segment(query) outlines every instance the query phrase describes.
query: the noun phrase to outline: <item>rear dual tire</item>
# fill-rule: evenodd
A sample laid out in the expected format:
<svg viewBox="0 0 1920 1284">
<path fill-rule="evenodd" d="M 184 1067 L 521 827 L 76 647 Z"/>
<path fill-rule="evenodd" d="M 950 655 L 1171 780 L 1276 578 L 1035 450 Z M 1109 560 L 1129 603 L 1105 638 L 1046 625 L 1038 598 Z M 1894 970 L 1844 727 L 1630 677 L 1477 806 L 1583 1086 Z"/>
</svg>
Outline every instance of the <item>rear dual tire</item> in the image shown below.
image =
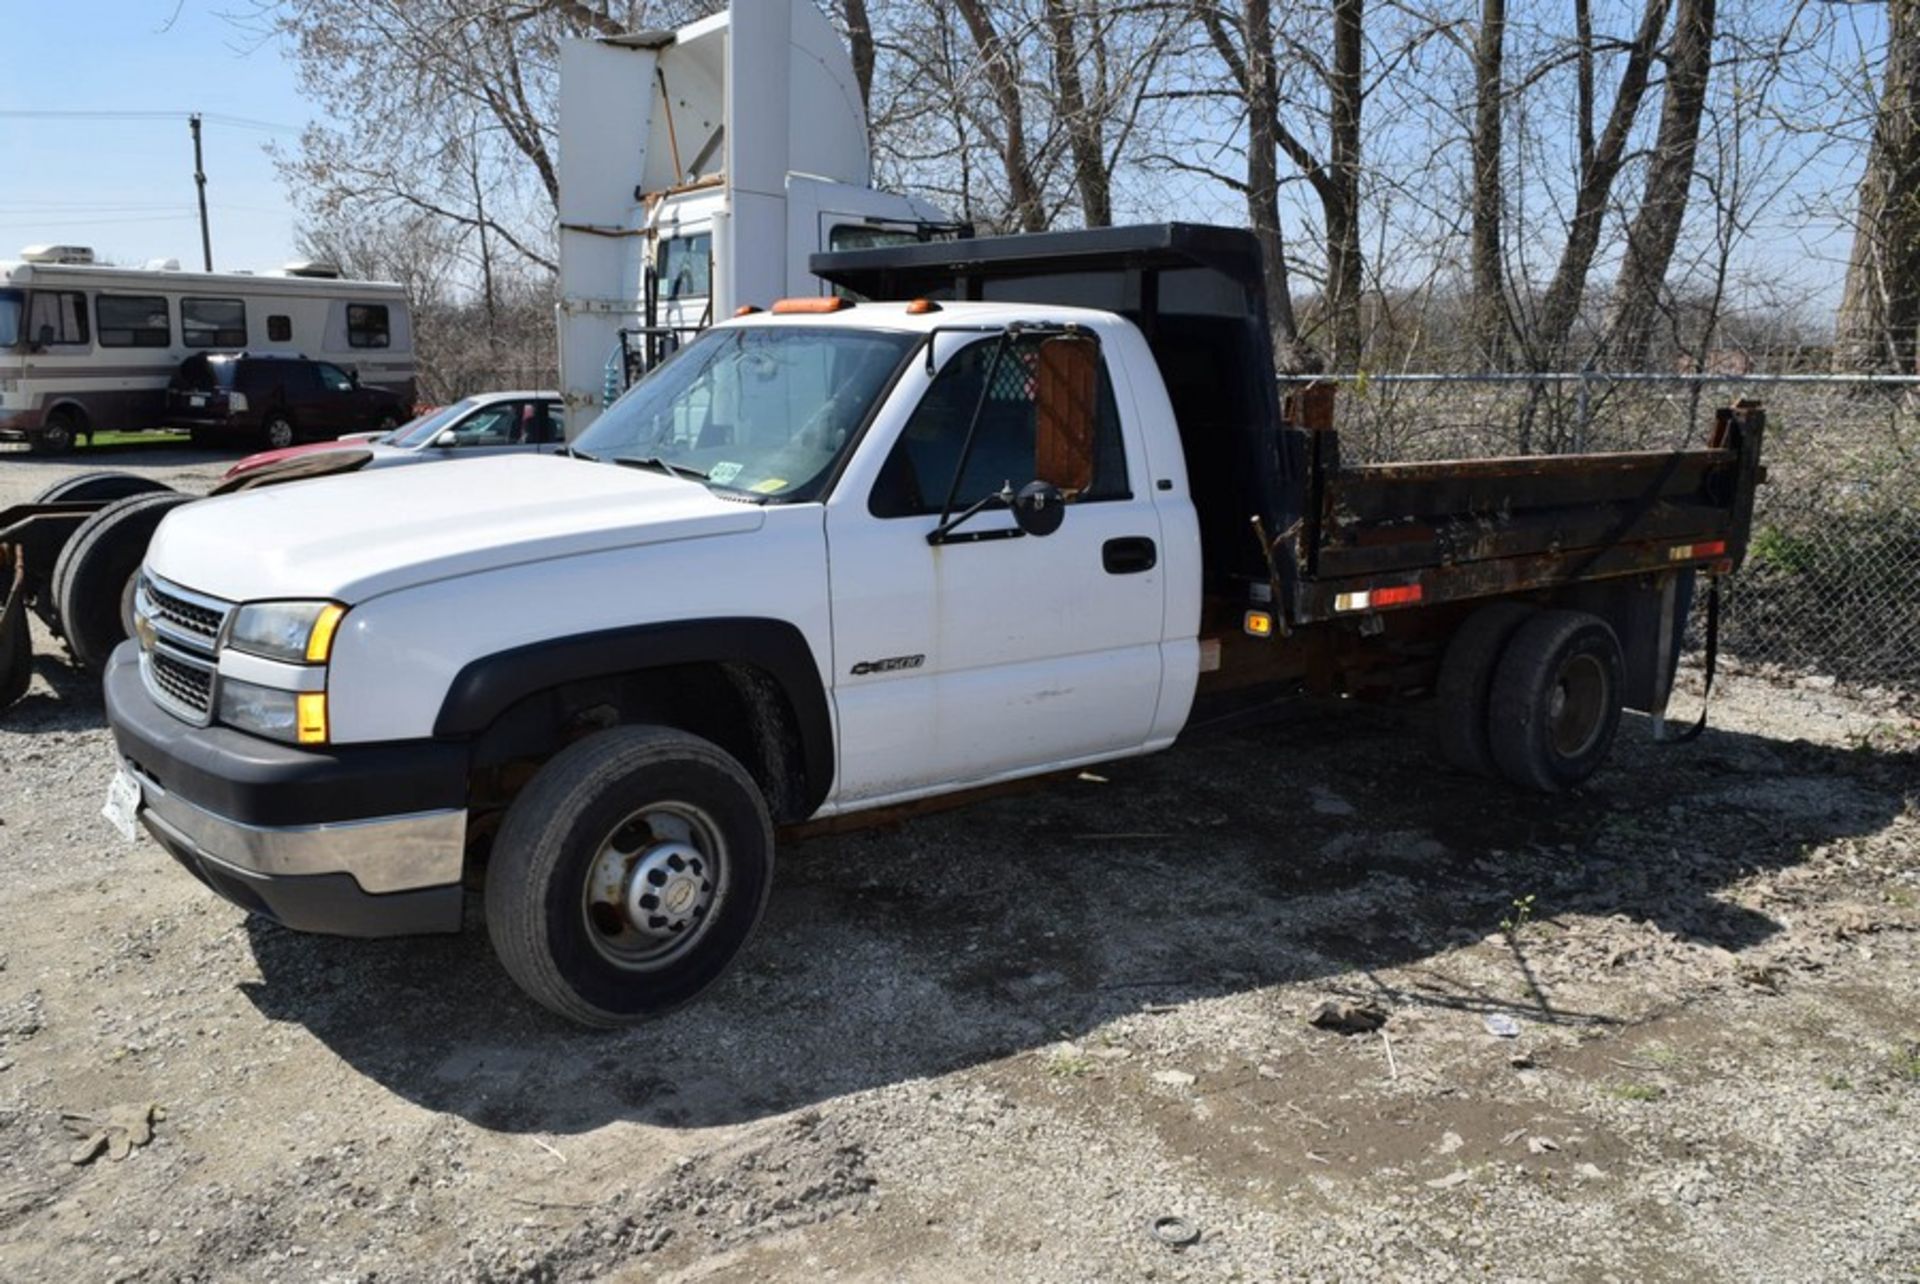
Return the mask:
<svg viewBox="0 0 1920 1284">
<path fill-rule="evenodd" d="M 719 979 L 750 938 L 770 896 L 774 837 L 767 807 L 753 779 L 737 761 L 708 741 L 667 727 L 632 726 L 610 729 L 572 744 L 547 763 L 513 802 L 495 839 L 485 884 L 485 918 L 495 952 L 512 979 L 532 998 L 555 1013 L 588 1026 L 634 1025 L 684 1004 Z"/>
<path fill-rule="evenodd" d="M 1448 649 L 1436 689 L 1439 705 L 1436 730 L 1442 757 L 1453 766 L 1544 793 L 1558 793 L 1583 783 L 1604 763 L 1618 731 L 1625 662 L 1616 636 L 1608 623 L 1588 613 L 1565 610 L 1538 610 L 1516 603 L 1495 603 L 1481 609 L 1460 628 Z"/>
</svg>

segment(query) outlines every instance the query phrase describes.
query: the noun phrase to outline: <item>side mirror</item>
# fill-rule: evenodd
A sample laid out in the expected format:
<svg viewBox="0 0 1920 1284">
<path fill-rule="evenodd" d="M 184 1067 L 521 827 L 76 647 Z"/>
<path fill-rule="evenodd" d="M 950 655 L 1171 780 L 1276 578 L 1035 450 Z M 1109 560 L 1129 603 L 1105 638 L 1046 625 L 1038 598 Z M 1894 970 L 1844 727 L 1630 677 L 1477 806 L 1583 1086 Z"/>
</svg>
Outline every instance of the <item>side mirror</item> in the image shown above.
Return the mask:
<svg viewBox="0 0 1920 1284">
<path fill-rule="evenodd" d="M 1097 405 L 1099 346 L 1094 339 L 1077 335 L 1065 335 L 1044 341 L 1038 349 L 1035 377 L 1036 428 L 1036 476 L 1056 489 L 1056 498 L 1071 498 L 1091 488 L 1094 480 L 1094 446 Z"/>
<path fill-rule="evenodd" d="M 1022 487 L 1013 500 L 1012 509 L 1017 527 L 1026 534 L 1038 537 L 1049 535 L 1058 530 L 1064 519 L 1066 502 L 1060 490 L 1047 480 L 1036 480 Z"/>
<path fill-rule="evenodd" d="M 452 448 L 459 444 L 457 433 L 455 429 L 449 428 L 441 431 L 432 441 L 432 445 L 437 448 Z"/>
<path fill-rule="evenodd" d="M 346 374 L 353 386 L 358 387 L 360 384 L 360 377 L 356 369 L 347 369 Z"/>
</svg>

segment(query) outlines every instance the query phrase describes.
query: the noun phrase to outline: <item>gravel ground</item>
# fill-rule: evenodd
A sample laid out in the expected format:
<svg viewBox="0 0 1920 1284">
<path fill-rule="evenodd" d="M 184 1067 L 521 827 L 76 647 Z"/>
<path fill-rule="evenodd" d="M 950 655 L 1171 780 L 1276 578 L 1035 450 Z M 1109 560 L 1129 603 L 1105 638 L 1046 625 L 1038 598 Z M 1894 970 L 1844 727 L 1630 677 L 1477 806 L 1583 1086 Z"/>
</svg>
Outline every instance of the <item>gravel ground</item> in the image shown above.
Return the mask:
<svg viewBox="0 0 1920 1284">
<path fill-rule="evenodd" d="M 1629 720 L 1614 765 L 1569 799 L 1527 798 L 1433 769 L 1419 711 L 1301 705 L 1282 721 L 902 824 L 788 846 L 764 929 L 731 977 L 693 1008 L 648 1028 L 608 1036 L 565 1027 L 518 997 L 475 929 L 459 937 L 371 943 L 298 936 L 250 919 L 206 893 L 149 842 L 123 844 L 98 816 L 110 763 L 97 692 L 40 632 L 34 689 L 0 726 L 0 1280 L 291 1280 L 1920 1280 L 1920 720 L 1892 697 L 1734 674 L 1716 694 L 1712 731 L 1691 747 L 1655 747 L 1645 720 Z M 128 1123 L 156 1107 L 150 1143 L 76 1165 L 70 1113 Z M 210 479 L 226 461 L 173 452 L 111 457 L 185 485 Z M 1377 1006 L 1385 1028 L 1346 1036 L 1307 1022 L 1327 998 Z M 0 456 L 0 504 L 24 499 L 68 468 Z"/>
</svg>

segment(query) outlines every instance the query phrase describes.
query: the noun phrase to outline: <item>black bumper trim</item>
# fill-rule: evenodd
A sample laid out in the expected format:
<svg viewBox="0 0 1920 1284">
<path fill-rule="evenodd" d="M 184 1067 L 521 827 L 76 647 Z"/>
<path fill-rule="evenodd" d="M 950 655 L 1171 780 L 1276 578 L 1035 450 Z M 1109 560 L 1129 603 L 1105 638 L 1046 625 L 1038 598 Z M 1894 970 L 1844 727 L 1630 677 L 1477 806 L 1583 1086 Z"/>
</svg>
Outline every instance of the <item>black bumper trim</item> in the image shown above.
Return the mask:
<svg viewBox="0 0 1920 1284">
<path fill-rule="evenodd" d="M 466 807 L 468 750 L 466 744 L 427 740 L 375 745 L 308 748 L 283 745 L 226 728 L 191 726 L 158 707 L 139 676 L 138 645 L 129 639 L 113 652 L 104 678 L 105 707 L 120 755 L 168 792 L 233 821 L 260 826 L 310 825 Z"/>
</svg>

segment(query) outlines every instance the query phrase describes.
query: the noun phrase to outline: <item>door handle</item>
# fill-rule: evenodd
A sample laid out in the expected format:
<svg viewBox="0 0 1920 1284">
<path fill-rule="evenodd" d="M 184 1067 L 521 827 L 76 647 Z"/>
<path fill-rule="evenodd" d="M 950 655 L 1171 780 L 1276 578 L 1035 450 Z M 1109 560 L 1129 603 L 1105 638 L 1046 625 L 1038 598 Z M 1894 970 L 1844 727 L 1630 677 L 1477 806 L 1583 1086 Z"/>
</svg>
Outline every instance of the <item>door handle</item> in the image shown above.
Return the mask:
<svg viewBox="0 0 1920 1284">
<path fill-rule="evenodd" d="M 1128 574 L 1149 571 L 1157 565 L 1157 549 L 1153 539 L 1146 537 L 1122 537 L 1106 541 L 1102 548 L 1103 567 L 1110 574 Z"/>
</svg>

